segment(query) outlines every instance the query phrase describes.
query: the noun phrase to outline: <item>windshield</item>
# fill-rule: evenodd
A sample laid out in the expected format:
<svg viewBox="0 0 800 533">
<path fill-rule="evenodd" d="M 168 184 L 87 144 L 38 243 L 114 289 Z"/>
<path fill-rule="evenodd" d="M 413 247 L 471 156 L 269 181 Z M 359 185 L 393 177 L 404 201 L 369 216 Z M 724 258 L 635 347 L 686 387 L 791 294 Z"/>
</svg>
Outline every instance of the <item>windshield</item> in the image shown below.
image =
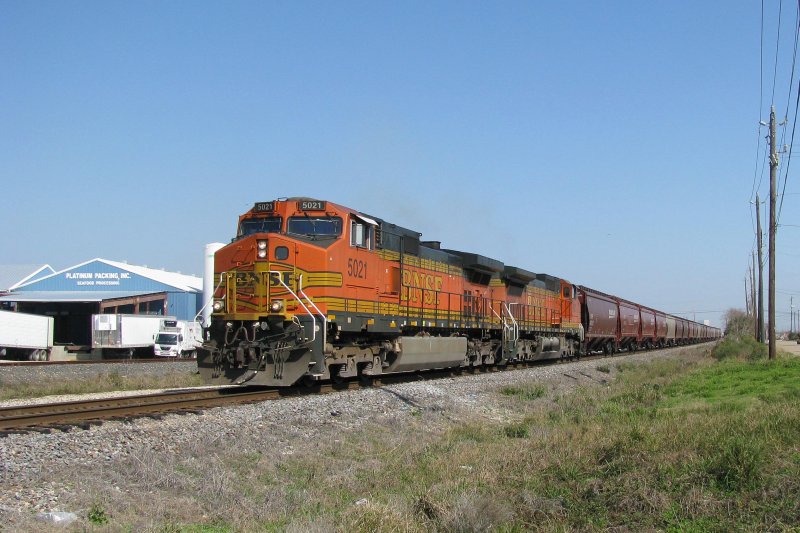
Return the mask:
<svg viewBox="0 0 800 533">
<path fill-rule="evenodd" d="M 163 345 L 177 345 L 177 334 L 171 333 L 159 333 L 156 338 L 155 343 Z"/>
<path fill-rule="evenodd" d="M 280 217 L 267 217 L 265 218 L 253 218 L 242 220 L 239 230 L 239 236 L 244 236 L 256 233 L 279 233 L 281 230 L 282 221 Z"/>
<path fill-rule="evenodd" d="M 304 216 L 302 217 L 292 217 L 288 219 L 287 233 L 290 233 L 309 236 L 326 237 L 336 237 L 342 234 L 342 219 L 338 217 L 318 217 Z"/>
</svg>

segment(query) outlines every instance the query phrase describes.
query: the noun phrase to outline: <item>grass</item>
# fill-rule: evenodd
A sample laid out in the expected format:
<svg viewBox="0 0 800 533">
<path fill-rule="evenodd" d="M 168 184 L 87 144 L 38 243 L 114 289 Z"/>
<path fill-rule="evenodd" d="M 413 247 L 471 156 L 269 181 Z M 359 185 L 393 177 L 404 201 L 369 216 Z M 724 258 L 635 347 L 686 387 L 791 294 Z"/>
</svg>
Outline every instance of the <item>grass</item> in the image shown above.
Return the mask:
<svg viewBox="0 0 800 533">
<path fill-rule="evenodd" d="M 0 400 L 23 398 L 33 398 L 54 395 L 80 394 L 115 391 L 175 388 L 205 385 L 198 374 L 186 372 L 173 372 L 161 375 L 141 375 L 123 376 L 115 372 L 99 374 L 91 378 L 59 380 L 49 379 L 36 382 L 12 382 L 0 378 Z"/>
<path fill-rule="evenodd" d="M 260 440 L 198 440 L 180 454 L 157 454 L 145 449 L 111 468 L 102 466 L 101 484 L 88 494 L 110 519 L 108 530 L 165 531 L 212 531 L 481 532 L 643 530 L 724 532 L 729 531 L 792 530 L 800 521 L 800 447 L 800 399 L 795 391 L 800 380 L 800 360 L 758 361 L 745 351 L 736 356 L 675 358 L 646 363 L 617 363 L 616 379 L 606 386 L 588 385 L 564 392 L 537 383 L 501 389 L 496 396 L 508 415 L 490 419 L 477 410 L 470 416 L 442 416 L 426 409 L 397 419 L 377 419 L 357 430 L 335 433 L 335 438 L 304 442 L 288 457 L 265 448 Z M 128 488 L 114 497 L 117 486 Z"/>
<path fill-rule="evenodd" d="M 668 405 L 708 411 L 712 408 L 721 409 L 742 409 L 762 403 L 779 403 L 785 401 L 800 401 L 800 388 L 797 379 L 800 374 L 800 358 L 794 358 L 748 363 L 728 360 L 676 382 L 666 391 L 669 397 Z"/>
<path fill-rule="evenodd" d="M 521 387 L 517 386 L 507 386 L 500 389 L 500 393 L 506 396 L 514 397 L 526 400 L 534 400 L 543 397 L 547 391 L 544 385 L 540 384 L 530 384 Z"/>
<path fill-rule="evenodd" d="M 768 346 L 763 343 L 759 343 L 754 337 L 747 335 L 742 336 L 727 336 L 713 348 L 711 356 L 718 360 L 734 359 L 739 360 L 757 360 L 766 359 L 768 355 Z"/>
</svg>

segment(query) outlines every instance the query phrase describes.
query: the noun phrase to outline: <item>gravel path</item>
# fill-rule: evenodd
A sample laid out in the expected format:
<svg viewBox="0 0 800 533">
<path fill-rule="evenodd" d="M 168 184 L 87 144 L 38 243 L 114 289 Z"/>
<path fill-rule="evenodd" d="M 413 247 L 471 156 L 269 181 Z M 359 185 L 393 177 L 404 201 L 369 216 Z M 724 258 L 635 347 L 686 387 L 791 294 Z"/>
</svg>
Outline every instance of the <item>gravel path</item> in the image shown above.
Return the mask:
<svg viewBox="0 0 800 533">
<path fill-rule="evenodd" d="M 269 451 L 278 457 L 293 454 L 298 447 L 306 448 L 320 439 L 334 440 L 346 432 L 375 420 L 401 424 L 422 412 L 438 414 L 425 423 L 443 426 L 458 420 L 474 420 L 476 416 L 504 422 L 509 416 L 496 390 L 501 387 L 535 381 L 560 390 L 588 384 L 604 384 L 616 375 L 615 365 L 622 362 L 638 362 L 667 357 L 678 357 L 705 347 L 671 349 L 616 358 L 583 361 L 512 371 L 402 384 L 315 396 L 291 398 L 250 405 L 211 409 L 199 414 L 168 415 L 158 419 L 143 418 L 128 422 L 107 422 L 87 430 L 74 429 L 64 432 L 18 434 L 0 438 L 0 530 L 16 531 L 19 518 L 32 512 L 63 510 L 79 512 L 66 506 L 74 502 L 77 494 L 87 492 L 85 472 L 99 475 L 144 450 L 153 455 L 167 457 L 193 450 L 196 443 L 225 439 L 243 450 L 252 447 Z"/>
<path fill-rule="evenodd" d="M 142 363 L 135 363 L 123 361 L 118 363 L 56 364 L 22 366 L 0 365 L 0 381 L 22 383 L 34 383 L 46 380 L 62 380 L 89 379 L 102 374 L 118 374 L 122 376 L 130 376 L 147 375 L 168 372 L 191 372 L 198 368 L 195 360 Z"/>
</svg>

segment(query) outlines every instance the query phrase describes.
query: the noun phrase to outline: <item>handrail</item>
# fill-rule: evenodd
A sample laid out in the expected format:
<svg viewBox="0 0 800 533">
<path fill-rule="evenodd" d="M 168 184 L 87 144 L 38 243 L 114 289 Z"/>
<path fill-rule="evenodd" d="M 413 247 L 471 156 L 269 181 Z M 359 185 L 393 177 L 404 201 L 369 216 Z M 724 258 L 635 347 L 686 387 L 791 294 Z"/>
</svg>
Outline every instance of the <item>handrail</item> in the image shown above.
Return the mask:
<svg viewBox="0 0 800 533">
<path fill-rule="evenodd" d="M 327 342 L 326 338 L 327 330 L 327 318 L 309 296 L 303 291 L 302 282 L 302 274 L 300 274 L 298 282 L 298 293 L 304 297 L 314 309 L 318 313 L 322 320 L 323 330 L 323 345 Z M 315 324 L 315 330 L 316 328 L 316 322 Z"/>
<path fill-rule="evenodd" d="M 315 316 L 308 308 L 299 297 L 283 280 L 282 276 L 283 272 L 270 270 L 269 273 L 272 274 L 276 274 L 276 278 L 281 285 L 294 297 L 306 312 L 312 319 L 312 323 L 314 324 L 314 328 L 312 330 L 312 337 L 310 341 L 312 344 L 316 338 L 316 321 Z"/>
<path fill-rule="evenodd" d="M 509 304 L 502 302 L 513 324 L 513 337 L 514 335 L 513 341 L 516 342 L 519 340 L 519 326 L 516 320 L 511 312 Z"/>
<path fill-rule="evenodd" d="M 227 272 L 224 271 L 220 273 L 220 278 L 219 282 L 216 287 L 212 291 L 210 297 L 201 308 L 195 316 L 193 321 L 197 321 L 198 317 L 200 317 L 207 306 L 214 300 L 214 296 L 219 288 L 222 286 L 223 280 L 223 275 L 227 275 Z M 221 299 L 223 300 L 227 300 L 227 290 L 226 293 Z M 208 325 L 201 323 L 203 327 L 208 327 Z"/>
</svg>

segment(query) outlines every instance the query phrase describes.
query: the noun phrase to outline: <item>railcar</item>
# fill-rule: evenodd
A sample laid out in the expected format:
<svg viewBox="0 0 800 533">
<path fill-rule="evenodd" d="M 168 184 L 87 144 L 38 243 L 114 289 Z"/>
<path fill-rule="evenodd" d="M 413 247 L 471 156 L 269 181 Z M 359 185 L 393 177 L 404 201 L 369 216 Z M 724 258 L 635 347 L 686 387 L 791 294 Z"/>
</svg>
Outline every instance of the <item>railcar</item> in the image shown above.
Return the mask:
<svg viewBox="0 0 800 533">
<path fill-rule="evenodd" d="M 441 368 L 477 367 L 556 358 L 570 358 L 594 351 L 613 352 L 653 346 L 664 338 L 656 334 L 656 312 L 628 302 L 622 324 L 619 299 L 547 274 L 532 272 L 477 253 L 442 248 L 439 242 L 422 240 L 420 233 L 375 216 L 323 200 L 301 197 L 259 202 L 239 218 L 235 238 L 215 253 L 215 284 L 210 325 L 204 331 L 204 345 L 198 352 L 198 368 L 207 383 L 281 386 L 358 377 L 368 379 L 382 374 Z"/>
</svg>

